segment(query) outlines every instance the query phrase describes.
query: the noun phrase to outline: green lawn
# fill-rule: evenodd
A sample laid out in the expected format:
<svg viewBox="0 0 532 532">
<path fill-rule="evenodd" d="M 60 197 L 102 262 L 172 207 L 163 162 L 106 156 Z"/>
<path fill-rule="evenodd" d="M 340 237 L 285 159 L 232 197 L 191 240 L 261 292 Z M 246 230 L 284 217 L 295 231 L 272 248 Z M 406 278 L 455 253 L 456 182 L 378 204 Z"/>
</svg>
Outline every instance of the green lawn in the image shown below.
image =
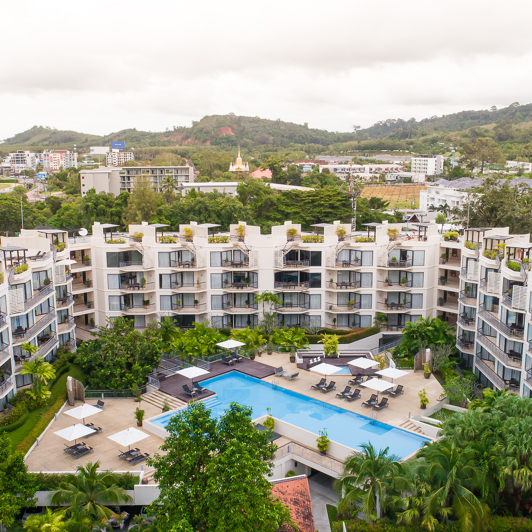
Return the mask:
<svg viewBox="0 0 532 532">
<path fill-rule="evenodd" d="M 332 531 L 333 523 L 337 521 L 337 510 L 336 506 L 331 505 L 327 503 L 326 507 L 331 529 Z"/>
<path fill-rule="evenodd" d="M 436 412 L 429 416 L 430 418 L 442 421 L 444 421 L 451 416 L 457 413 L 454 411 L 442 408 L 442 409 Z"/>
<path fill-rule="evenodd" d="M 72 364 L 68 372 L 60 376 L 51 389 L 51 396 L 43 407 L 30 413 L 24 425 L 13 431 L 6 433 L 11 441 L 11 449 L 14 450 L 27 436 L 40 419 L 42 415 L 46 413 L 52 407 L 59 397 L 64 397 L 66 401 L 66 380 L 69 375 L 81 381 L 84 379 L 85 375 L 79 366 Z"/>
</svg>

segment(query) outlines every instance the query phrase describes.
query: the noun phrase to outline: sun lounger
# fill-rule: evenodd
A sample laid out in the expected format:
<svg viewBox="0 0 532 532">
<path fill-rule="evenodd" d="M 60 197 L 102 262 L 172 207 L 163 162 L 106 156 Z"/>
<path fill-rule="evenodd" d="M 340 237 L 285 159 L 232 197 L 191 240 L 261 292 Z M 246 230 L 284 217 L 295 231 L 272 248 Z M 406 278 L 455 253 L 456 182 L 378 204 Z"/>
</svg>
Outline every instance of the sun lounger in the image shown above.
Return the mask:
<svg viewBox="0 0 532 532">
<path fill-rule="evenodd" d="M 99 399 L 95 405 L 92 405 L 103 410 L 104 409 L 104 405 L 105 405 L 104 401 L 100 400 Z"/>
<path fill-rule="evenodd" d="M 224 356 L 222 356 L 220 360 L 221 360 L 222 363 L 229 365 L 234 365 L 235 363 L 233 359 L 232 358 L 228 358 Z"/>
<path fill-rule="evenodd" d="M 362 406 L 371 407 L 376 404 L 377 404 L 378 398 L 377 394 L 372 394 L 369 400 L 366 401 L 362 403 Z"/>
<path fill-rule="evenodd" d="M 395 397 L 399 395 L 404 393 L 404 389 L 402 385 L 398 385 L 396 389 L 388 392 L 390 396 Z"/>
<path fill-rule="evenodd" d="M 344 390 L 340 393 L 336 394 L 336 397 L 343 398 L 351 394 L 351 386 L 346 386 Z"/>
<path fill-rule="evenodd" d="M 283 376 L 285 372 L 283 368 L 284 367 L 277 367 L 279 368 L 274 368 L 274 372 L 276 376 Z"/>
<path fill-rule="evenodd" d="M 207 390 L 199 384 L 195 382 L 192 383 L 193 388 L 193 392 L 194 391 L 201 394 L 202 393 L 203 393 Z"/>
<path fill-rule="evenodd" d="M 139 448 L 135 448 L 127 451 L 126 452 L 120 451 L 120 455 L 119 453 L 118 458 L 125 460 L 130 460 L 128 459 L 138 455 L 140 452 Z"/>
<path fill-rule="evenodd" d="M 28 257 L 29 260 L 41 260 L 44 258 L 45 252 L 43 251 L 39 251 L 36 255 Z"/>
<path fill-rule="evenodd" d="M 326 386 L 326 378 L 322 378 L 318 384 L 311 386 L 311 389 L 320 389 Z"/>
<path fill-rule="evenodd" d="M 148 453 L 143 453 L 145 454 L 140 454 L 137 456 L 133 457 L 127 461 L 130 463 L 128 464 L 135 465 L 145 460 L 150 456 Z"/>
<path fill-rule="evenodd" d="M 349 395 L 345 396 L 345 399 L 350 402 L 353 400 L 355 400 L 361 398 L 360 392 L 361 393 L 360 389 L 356 389 Z"/>
<path fill-rule="evenodd" d="M 235 354 L 231 355 L 233 356 L 231 357 L 234 362 L 240 363 L 244 358 L 244 357 L 235 353 Z"/>
<path fill-rule="evenodd" d="M 89 446 L 85 446 L 69 454 L 75 458 L 79 458 L 90 452 L 93 452 L 93 448 Z"/>
<path fill-rule="evenodd" d="M 389 406 L 388 403 L 388 398 L 382 398 L 380 402 L 380 403 L 373 405 L 373 409 L 378 410 L 386 408 Z"/>
<path fill-rule="evenodd" d="M 198 393 L 197 391 L 193 390 L 190 389 L 188 385 L 183 385 L 182 388 L 184 393 L 191 396 L 191 397 L 195 397 Z"/>
<path fill-rule="evenodd" d="M 321 388 L 322 393 L 328 393 L 328 392 L 333 390 L 336 389 L 335 385 L 335 381 L 331 381 L 326 387 Z"/>
<path fill-rule="evenodd" d="M 361 384 L 363 381 L 363 375 L 361 374 L 357 374 L 355 378 L 347 382 L 349 383 L 349 384 L 357 386 Z"/>
<path fill-rule="evenodd" d="M 296 378 L 298 377 L 299 373 L 300 372 L 292 373 L 284 372 L 283 375 L 286 378 L 291 381 Z"/>
<path fill-rule="evenodd" d="M 102 432 L 102 428 L 100 427 L 95 426 L 93 423 L 88 423 L 84 425 L 95 430 L 96 432 L 89 434 L 86 436 L 91 436 L 95 434 L 100 433 Z"/>
</svg>

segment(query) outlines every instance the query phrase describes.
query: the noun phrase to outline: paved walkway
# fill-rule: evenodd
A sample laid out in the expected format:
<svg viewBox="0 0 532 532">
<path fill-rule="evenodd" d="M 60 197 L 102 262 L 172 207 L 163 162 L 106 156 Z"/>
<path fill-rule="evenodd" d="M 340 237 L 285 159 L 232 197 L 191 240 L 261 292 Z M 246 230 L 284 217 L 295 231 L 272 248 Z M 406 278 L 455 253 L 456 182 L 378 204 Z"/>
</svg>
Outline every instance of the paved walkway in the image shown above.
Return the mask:
<svg viewBox="0 0 532 532">
<path fill-rule="evenodd" d="M 327 513 L 326 504 L 336 505 L 340 496 L 332 489 L 332 479 L 323 473 L 318 473 L 309 477 L 309 486 L 316 530 L 319 532 L 330 532 L 331 530 Z"/>
</svg>

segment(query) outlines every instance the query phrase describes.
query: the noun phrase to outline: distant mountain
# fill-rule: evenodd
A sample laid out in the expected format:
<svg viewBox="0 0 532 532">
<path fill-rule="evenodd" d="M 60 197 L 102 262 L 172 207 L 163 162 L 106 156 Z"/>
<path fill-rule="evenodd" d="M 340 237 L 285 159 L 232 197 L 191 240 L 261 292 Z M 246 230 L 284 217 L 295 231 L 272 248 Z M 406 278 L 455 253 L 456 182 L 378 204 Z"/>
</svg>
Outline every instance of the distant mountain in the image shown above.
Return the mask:
<svg viewBox="0 0 532 532">
<path fill-rule="evenodd" d="M 175 127 L 164 132 L 148 132 L 129 129 L 103 136 L 99 136 L 71 131 L 63 131 L 37 126 L 7 139 L 0 146 L 0 150 L 5 152 L 11 149 L 73 148 L 74 144 L 81 148 L 98 145 L 108 146 L 113 140 L 124 140 L 128 147 L 144 147 L 190 145 L 230 147 L 241 146 L 248 149 L 268 145 L 281 146 L 314 144 L 324 146 L 357 140 L 376 139 L 404 140 L 415 137 L 422 137 L 443 132 L 460 132 L 475 127 L 487 126 L 505 123 L 517 124 L 532 120 L 532 104 L 523 105 L 513 104 L 509 107 L 497 110 L 465 111 L 440 117 L 436 116 L 418 121 L 414 120 L 390 119 L 375 124 L 368 128 L 358 130 L 357 135 L 353 132 L 341 133 L 309 128 L 307 123 L 303 125 L 277 120 L 271 120 L 254 117 L 237 116 L 233 114 L 206 116 L 189 127 Z"/>
</svg>

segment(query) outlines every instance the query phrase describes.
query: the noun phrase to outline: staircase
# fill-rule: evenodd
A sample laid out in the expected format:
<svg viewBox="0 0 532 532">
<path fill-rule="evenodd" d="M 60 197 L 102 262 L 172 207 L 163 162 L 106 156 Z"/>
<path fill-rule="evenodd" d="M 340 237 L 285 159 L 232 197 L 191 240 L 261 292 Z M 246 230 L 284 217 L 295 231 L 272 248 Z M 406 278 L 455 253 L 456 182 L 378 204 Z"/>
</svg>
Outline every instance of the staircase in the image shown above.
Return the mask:
<svg viewBox="0 0 532 532">
<path fill-rule="evenodd" d="M 171 410 L 179 409 L 185 406 L 185 403 L 161 391 L 160 390 L 149 392 L 141 395 L 142 400 L 152 405 L 162 409 L 166 400 Z"/>
<path fill-rule="evenodd" d="M 412 423 L 410 419 L 408 419 L 400 425 L 400 428 L 413 432 L 420 434 L 425 434 L 413 423 Z"/>
<path fill-rule="evenodd" d="M 207 408 L 212 409 L 215 407 L 223 405 L 222 404 L 218 397 L 219 396 L 213 396 L 215 397 L 210 397 L 202 401 L 202 402 Z"/>
</svg>

